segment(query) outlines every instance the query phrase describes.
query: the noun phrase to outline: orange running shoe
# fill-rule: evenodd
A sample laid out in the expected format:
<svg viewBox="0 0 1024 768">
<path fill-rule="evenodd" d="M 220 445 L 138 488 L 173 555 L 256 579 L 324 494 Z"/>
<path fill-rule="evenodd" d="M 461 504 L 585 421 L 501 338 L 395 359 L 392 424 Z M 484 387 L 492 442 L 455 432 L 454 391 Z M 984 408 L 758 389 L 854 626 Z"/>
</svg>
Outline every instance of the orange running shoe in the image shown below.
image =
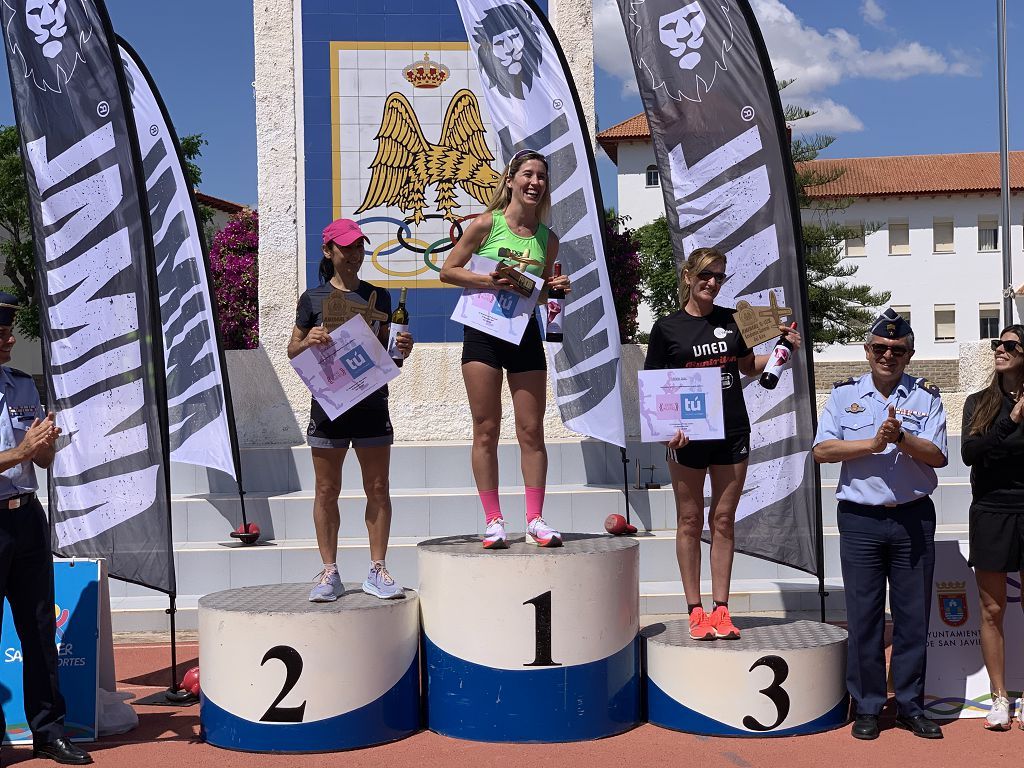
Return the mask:
<svg viewBox="0 0 1024 768">
<path fill-rule="evenodd" d="M 708 618 L 709 623 L 715 630 L 718 638 L 727 639 L 740 639 L 740 630 L 733 624 L 727 607 L 722 605 L 717 605 Z"/>
<path fill-rule="evenodd" d="M 717 636 L 716 631 L 710 620 L 709 615 L 704 611 L 702 607 L 698 606 L 693 608 L 689 616 L 690 638 L 696 640 L 715 640 Z"/>
</svg>

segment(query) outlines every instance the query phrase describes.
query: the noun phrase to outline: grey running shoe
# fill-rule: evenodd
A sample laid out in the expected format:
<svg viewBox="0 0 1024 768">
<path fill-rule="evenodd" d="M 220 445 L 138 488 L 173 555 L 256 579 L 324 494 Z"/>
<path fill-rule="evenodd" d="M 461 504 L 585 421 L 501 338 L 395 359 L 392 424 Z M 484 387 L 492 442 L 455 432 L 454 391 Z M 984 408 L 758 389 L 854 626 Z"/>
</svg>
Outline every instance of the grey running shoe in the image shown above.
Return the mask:
<svg viewBox="0 0 1024 768">
<path fill-rule="evenodd" d="M 338 571 L 333 568 L 326 568 L 320 572 L 315 579 L 315 584 L 310 593 L 309 598 L 309 602 L 331 602 L 337 599 L 342 590 L 342 583 Z"/>
<path fill-rule="evenodd" d="M 366 593 L 381 599 L 389 599 L 400 598 L 403 594 L 403 590 L 396 582 L 382 563 L 376 563 L 371 568 L 366 579 L 362 585 L 362 590 Z"/>
</svg>

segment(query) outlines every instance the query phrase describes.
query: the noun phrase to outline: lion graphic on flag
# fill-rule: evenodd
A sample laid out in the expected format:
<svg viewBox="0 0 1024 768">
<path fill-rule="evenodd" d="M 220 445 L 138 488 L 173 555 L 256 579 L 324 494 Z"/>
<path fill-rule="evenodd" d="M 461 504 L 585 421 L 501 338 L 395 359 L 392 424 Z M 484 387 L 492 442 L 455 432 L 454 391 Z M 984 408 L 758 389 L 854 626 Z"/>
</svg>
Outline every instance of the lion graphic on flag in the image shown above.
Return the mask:
<svg viewBox="0 0 1024 768">
<path fill-rule="evenodd" d="M 417 224 L 423 222 L 427 186 L 436 185 L 436 208 L 445 218 L 453 222 L 459 220 L 456 186 L 460 187 L 482 204 L 486 204 L 501 177 L 489 164 L 495 159 L 485 143 L 485 131 L 477 98 L 470 90 L 462 89 L 454 95 L 446 111 L 438 144 L 427 141 L 411 104 L 403 94 L 393 91 L 386 100 L 380 128 L 376 136 L 377 152 L 370 166 L 372 176 L 363 201 L 355 213 L 361 213 L 379 206 L 394 205 L 404 212 L 412 212 L 409 220 Z"/>
</svg>

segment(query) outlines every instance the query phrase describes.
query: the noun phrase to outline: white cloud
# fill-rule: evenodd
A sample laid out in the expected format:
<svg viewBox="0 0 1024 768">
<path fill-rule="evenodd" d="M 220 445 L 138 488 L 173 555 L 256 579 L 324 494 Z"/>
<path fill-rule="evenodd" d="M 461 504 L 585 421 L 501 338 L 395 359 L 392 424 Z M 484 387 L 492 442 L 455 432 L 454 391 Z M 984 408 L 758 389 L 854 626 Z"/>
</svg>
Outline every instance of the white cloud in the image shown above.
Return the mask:
<svg viewBox="0 0 1024 768">
<path fill-rule="evenodd" d="M 821 31 L 802 22 L 783 0 L 750 0 L 767 46 L 777 79 L 796 79 L 785 91 L 786 101 L 819 109 L 819 115 L 802 122 L 801 129 L 839 132 L 863 130 L 863 124 L 848 108 L 829 99 L 826 94 L 829 89 L 850 78 L 896 81 L 922 75 L 977 76 L 978 63 L 959 50 L 952 50 L 946 55 L 917 41 L 901 40 L 890 47 L 866 48 L 855 33 L 837 27 Z M 594 53 L 597 66 L 623 83 L 623 96 L 637 93 L 634 73 L 616 0 L 594 0 Z M 860 11 L 867 22 L 877 24 L 885 24 L 886 13 L 877 0 L 863 0 Z"/>
<path fill-rule="evenodd" d="M 616 0 L 593 0 L 593 24 L 595 64 L 604 71 L 620 80 L 623 85 L 622 95 L 638 94 L 638 88 L 623 25 Z"/>
<path fill-rule="evenodd" d="M 867 23 L 881 29 L 887 29 L 885 22 L 886 16 L 886 12 L 879 4 L 876 0 L 863 0 L 861 8 L 861 16 Z"/>
<path fill-rule="evenodd" d="M 795 133 L 802 134 L 825 133 L 829 134 L 858 132 L 864 129 L 862 121 L 853 114 L 848 108 L 829 99 L 824 99 L 801 105 L 815 113 L 809 117 L 798 120 L 792 124 Z"/>
</svg>

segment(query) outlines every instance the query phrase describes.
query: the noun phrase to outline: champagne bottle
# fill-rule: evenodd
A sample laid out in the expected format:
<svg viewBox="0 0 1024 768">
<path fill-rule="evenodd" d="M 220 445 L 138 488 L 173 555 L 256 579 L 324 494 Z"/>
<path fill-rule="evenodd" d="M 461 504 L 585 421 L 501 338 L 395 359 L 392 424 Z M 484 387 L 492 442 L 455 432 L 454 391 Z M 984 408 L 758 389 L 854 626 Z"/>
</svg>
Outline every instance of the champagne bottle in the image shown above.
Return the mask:
<svg viewBox="0 0 1024 768">
<path fill-rule="evenodd" d="M 562 323 L 565 303 L 565 290 L 552 288 L 548 291 L 547 309 L 546 341 L 560 344 L 563 340 L 563 327 Z M 561 276 L 561 264 L 555 261 L 553 273 L 555 277 Z"/>
<path fill-rule="evenodd" d="M 397 333 L 409 331 L 409 314 L 406 307 L 407 287 L 401 288 L 399 304 L 393 312 L 390 321 L 390 331 L 388 345 L 388 351 L 391 357 L 396 360 L 402 360 L 405 356 L 396 346 Z"/>
<path fill-rule="evenodd" d="M 760 384 L 764 389 L 773 390 L 777 385 L 784 369 L 791 359 L 793 346 L 785 334 L 780 337 L 775 347 L 760 378 Z M 791 323 L 791 328 L 796 328 L 796 323 Z"/>
</svg>

